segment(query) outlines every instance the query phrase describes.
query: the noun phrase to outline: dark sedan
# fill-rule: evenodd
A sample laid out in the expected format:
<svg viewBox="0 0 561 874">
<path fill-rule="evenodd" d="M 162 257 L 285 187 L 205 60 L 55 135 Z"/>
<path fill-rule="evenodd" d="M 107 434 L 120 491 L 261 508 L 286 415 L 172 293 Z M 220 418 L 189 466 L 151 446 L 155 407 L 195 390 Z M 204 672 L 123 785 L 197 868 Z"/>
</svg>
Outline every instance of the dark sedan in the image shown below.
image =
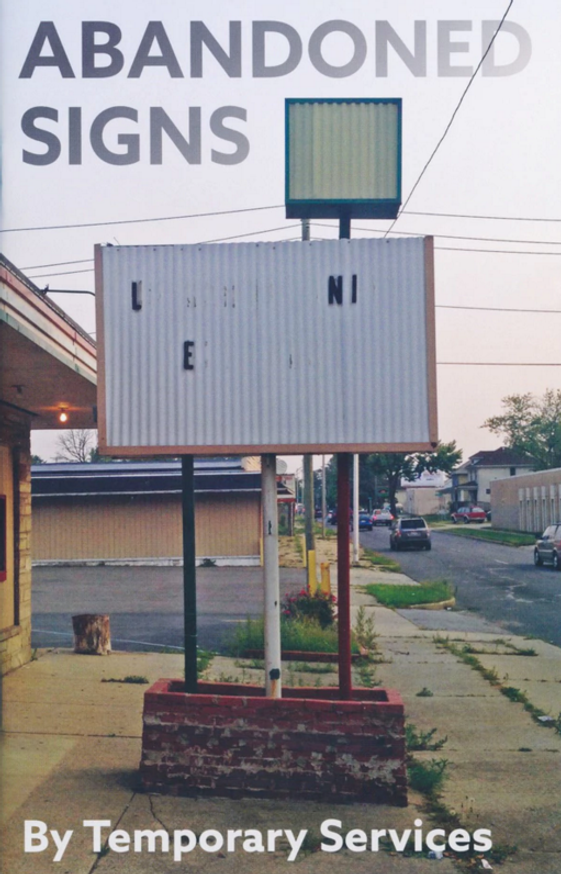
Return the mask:
<svg viewBox="0 0 561 874">
<path fill-rule="evenodd" d="M 390 547 L 393 551 L 408 548 L 431 550 L 431 535 L 430 530 L 424 519 L 420 517 L 414 517 L 412 518 L 399 518 L 393 525 L 390 534 Z"/>
</svg>

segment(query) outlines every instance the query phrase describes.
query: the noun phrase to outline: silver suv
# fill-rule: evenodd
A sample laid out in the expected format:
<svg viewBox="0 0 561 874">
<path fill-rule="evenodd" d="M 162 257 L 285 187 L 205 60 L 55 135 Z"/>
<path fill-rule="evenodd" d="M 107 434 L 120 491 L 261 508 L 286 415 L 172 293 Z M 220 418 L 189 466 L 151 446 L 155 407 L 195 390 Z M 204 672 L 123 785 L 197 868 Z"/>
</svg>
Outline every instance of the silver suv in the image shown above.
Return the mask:
<svg viewBox="0 0 561 874">
<path fill-rule="evenodd" d="M 431 535 L 429 527 L 423 518 L 419 517 L 413 518 L 401 518 L 394 522 L 390 534 L 390 548 L 393 550 L 400 550 L 406 548 L 413 548 L 431 550 Z"/>
<path fill-rule="evenodd" d="M 556 522 L 546 528 L 541 537 L 537 541 L 534 550 L 534 565 L 539 566 L 545 563 L 552 565 L 555 570 L 561 570 L 561 522 Z"/>
</svg>

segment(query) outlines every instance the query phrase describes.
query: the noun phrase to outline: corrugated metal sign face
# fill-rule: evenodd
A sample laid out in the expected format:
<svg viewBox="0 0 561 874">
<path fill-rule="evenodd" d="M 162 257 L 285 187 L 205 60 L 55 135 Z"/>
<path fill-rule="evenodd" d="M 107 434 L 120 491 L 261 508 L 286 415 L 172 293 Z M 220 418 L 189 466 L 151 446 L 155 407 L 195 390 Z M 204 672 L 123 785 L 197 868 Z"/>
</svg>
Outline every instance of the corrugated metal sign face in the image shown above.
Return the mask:
<svg viewBox="0 0 561 874">
<path fill-rule="evenodd" d="M 286 99 L 286 217 L 338 217 L 344 214 L 350 217 L 376 217 L 395 218 L 401 201 L 401 99 Z"/>
<path fill-rule="evenodd" d="M 432 239 L 417 238 L 393 240 L 343 240 L 318 242 L 121 247 L 97 247 L 96 272 L 100 350 L 100 445 L 105 453 L 136 454 L 273 452 L 390 451 L 427 449 L 437 440 L 432 265 Z"/>
</svg>

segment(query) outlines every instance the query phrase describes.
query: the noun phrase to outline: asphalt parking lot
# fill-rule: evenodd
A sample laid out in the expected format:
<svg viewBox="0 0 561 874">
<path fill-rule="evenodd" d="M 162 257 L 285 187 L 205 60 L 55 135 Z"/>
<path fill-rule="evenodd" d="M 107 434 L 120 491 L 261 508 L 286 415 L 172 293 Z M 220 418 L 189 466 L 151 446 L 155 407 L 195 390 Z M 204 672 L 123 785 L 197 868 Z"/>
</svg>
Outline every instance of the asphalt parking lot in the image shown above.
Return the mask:
<svg viewBox="0 0 561 874">
<path fill-rule="evenodd" d="M 115 650 L 153 651 L 183 647 L 183 579 L 181 567 L 77 567 L 36 567 L 33 571 L 32 620 L 33 626 L 32 643 L 33 647 L 72 646 L 72 615 L 83 613 L 106 613 L 110 615 L 112 645 Z M 220 651 L 224 650 L 236 624 L 251 616 L 263 615 L 263 588 L 262 569 L 258 567 L 197 568 L 198 643 L 201 647 Z M 305 585 L 305 571 L 301 569 L 281 569 L 281 595 L 298 591 Z"/>
</svg>

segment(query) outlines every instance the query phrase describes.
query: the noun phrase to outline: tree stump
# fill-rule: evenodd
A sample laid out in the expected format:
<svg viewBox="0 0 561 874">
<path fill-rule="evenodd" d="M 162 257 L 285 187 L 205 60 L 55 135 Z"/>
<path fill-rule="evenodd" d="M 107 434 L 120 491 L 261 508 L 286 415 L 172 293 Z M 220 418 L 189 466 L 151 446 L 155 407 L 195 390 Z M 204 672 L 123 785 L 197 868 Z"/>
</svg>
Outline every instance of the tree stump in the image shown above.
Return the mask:
<svg viewBox="0 0 561 874">
<path fill-rule="evenodd" d="M 74 636 L 74 653 L 104 655 L 111 653 L 110 624 L 108 614 L 80 614 L 72 617 Z"/>
</svg>

